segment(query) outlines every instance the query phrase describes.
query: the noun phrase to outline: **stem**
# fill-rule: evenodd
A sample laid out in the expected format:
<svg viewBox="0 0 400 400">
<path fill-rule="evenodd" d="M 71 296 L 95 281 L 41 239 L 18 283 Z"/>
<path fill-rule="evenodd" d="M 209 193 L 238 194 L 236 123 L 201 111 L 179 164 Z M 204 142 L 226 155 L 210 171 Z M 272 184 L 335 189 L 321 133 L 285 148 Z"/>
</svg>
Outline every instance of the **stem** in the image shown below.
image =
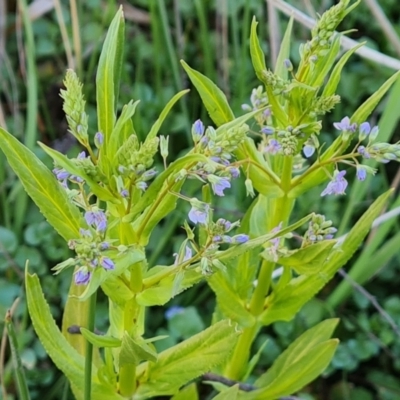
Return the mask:
<svg viewBox="0 0 400 400">
<path fill-rule="evenodd" d="M 92 367 L 93 346 L 88 340 L 86 344 L 85 365 L 84 388 L 84 400 L 90 400 L 91 398 Z M 94 332 L 95 322 L 95 311 L 96 307 L 97 291 L 95 291 L 91 296 L 89 301 L 88 322 L 87 329 L 92 332 Z"/>
</svg>

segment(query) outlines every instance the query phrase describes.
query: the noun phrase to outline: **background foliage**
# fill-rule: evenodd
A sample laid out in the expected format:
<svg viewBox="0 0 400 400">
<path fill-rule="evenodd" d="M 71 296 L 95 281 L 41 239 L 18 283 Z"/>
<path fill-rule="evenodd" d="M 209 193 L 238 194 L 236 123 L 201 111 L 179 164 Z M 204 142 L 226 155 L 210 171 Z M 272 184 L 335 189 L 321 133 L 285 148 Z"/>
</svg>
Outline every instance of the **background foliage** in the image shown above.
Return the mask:
<svg viewBox="0 0 400 400">
<path fill-rule="evenodd" d="M 122 72 L 121 105 L 132 98 L 141 100 L 135 122 L 139 136 L 143 136 L 173 93 L 190 86 L 178 60 L 183 59 L 215 81 L 227 95 L 235 114 L 246 103 L 253 87 L 257 85 L 248 54 L 248 41 L 251 18 L 255 14 L 260 22 L 259 33 L 269 63 L 273 63 L 274 44 L 286 27 L 288 18 L 277 12 L 276 28 L 268 23 L 267 4 L 262 0 L 188 1 L 136 0 L 125 3 L 126 35 L 125 65 Z M 35 143 L 39 140 L 66 153 L 76 153 L 79 149 L 68 134 L 59 93 L 67 66 L 75 68 L 84 84 L 91 135 L 95 133 L 95 67 L 106 30 L 117 8 L 117 2 L 93 0 L 78 3 L 76 10 L 69 7 L 76 2 L 55 2 L 55 8 L 45 11 L 38 0 L 35 8 L 22 2 L 0 2 L 0 124 L 12 132 L 50 166 L 50 160 Z M 326 375 L 304 390 L 304 399 L 400 399 L 400 331 L 397 327 L 400 323 L 398 221 L 391 220 L 372 232 L 365 246 L 354 257 L 346 268 L 355 267 L 358 272 L 354 276 L 376 300 L 383 309 L 376 309 L 370 295 L 350 287 L 347 293 L 333 289 L 344 277 L 339 276 L 325 288 L 318 298 L 308 303 L 294 321 L 277 323 L 262 332 L 254 350 L 259 350 L 268 339 L 258 366 L 266 369 L 283 349 L 307 328 L 327 317 L 337 316 L 342 319 L 336 334 L 342 341 Z M 29 258 L 31 271 L 38 273 L 56 321 L 60 319 L 70 280 L 67 272 L 55 277 L 49 274 L 50 268 L 68 256 L 68 248 L 43 219 L 7 166 L 1 152 L 0 157 L 0 315 L 4 315 L 18 295 L 22 299 L 13 316 L 32 399 L 58 399 L 66 383 L 47 357 L 30 324 L 22 291 L 25 260 Z M 313 211 L 326 214 L 345 233 L 352 225 L 352 218 L 360 215 L 378 194 L 390 186 L 398 187 L 400 177 L 395 163 L 380 167 L 382 172 L 362 189 L 355 184 L 347 197 L 320 200 L 318 189 L 307 194 L 299 205 L 301 216 Z M 174 304 L 187 308 L 168 320 L 163 308 L 156 309 L 148 323 L 150 334 L 169 334 L 169 339 L 157 343 L 159 351 L 200 331 L 210 322 L 213 307 L 210 289 L 204 283 L 175 298 Z M 354 56 L 346 67 L 338 91 L 343 100 L 331 115 L 331 122 L 350 114 L 394 72 L 380 65 Z M 173 111 L 160 133 L 170 136 L 171 150 L 176 156 L 189 145 L 190 124 L 199 117 L 209 123 L 197 93 L 193 90 Z M 399 46 L 382 35 L 382 26 L 368 6 L 372 2 L 364 1 L 341 26 L 341 30 L 358 29 L 351 37 L 358 40 L 367 40 L 367 45 L 393 57 L 400 57 Z M 183 237 L 178 222 L 187 210 L 179 209 L 152 235 L 150 265 L 169 263 Z M 386 101 L 382 102 L 373 116 L 390 142 L 400 140 L 398 128 L 400 85 L 396 83 Z M 237 184 L 230 193 L 219 201 L 217 210 L 227 219 L 240 217 L 249 205 L 241 184 Z M 14 385 L 9 352 L 1 351 L 2 386 L 13 399 Z M 400 17 L 396 0 L 381 0 L 380 5 L 392 24 L 394 31 L 400 32 Z M 298 60 L 297 43 L 309 37 L 309 30 L 295 23 L 291 59 L 295 65 Z M 291 1 L 305 12 L 326 10 L 334 1 Z M 106 330 L 107 316 L 99 310 L 97 321 L 99 330 Z M 325 127 L 325 141 L 333 141 L 331 125 Z M 204 386 L 204 399 L 211 390 Z M 398 206 L 400 202 L 395 196 L 392 203 Z M 391 317 L 392 327 L 384 312 Z"/>
</svg>

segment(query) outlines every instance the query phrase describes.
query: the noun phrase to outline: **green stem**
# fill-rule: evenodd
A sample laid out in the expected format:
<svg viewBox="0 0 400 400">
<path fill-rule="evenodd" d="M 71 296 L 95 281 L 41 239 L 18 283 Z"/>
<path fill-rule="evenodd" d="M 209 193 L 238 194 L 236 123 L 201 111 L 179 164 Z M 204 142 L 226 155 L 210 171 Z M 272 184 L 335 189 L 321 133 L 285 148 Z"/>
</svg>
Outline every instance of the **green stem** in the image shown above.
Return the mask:
<svg viewBox="0 0 400 400">
<path fill-rule="evenodd" d="M 93 346 L 88 340 L 86 343 L 85 365 L 84 388 L 84 400 L 90 400 L 91 398 L 92 367 Z M 89 301 L 88 320 L 87 328 L 90 332 L 94 332 L 95 322 L 95 317 L 97 294 L 96 290 L 91 296 Z"/>
<path fill-rule="evenodd" d="M 26 380 L 24 371 L 18 349 L 18 344 L 17 337 L 12 320 L 11 312 L 7 311 L 5 319 L 5 324 L 7 331 L 9 339 L 12 357 L 17 386 L 18 389 L 19 399 L 24 400 L 29 400 L 30 398 L 29 392 Z"/>
</svg>

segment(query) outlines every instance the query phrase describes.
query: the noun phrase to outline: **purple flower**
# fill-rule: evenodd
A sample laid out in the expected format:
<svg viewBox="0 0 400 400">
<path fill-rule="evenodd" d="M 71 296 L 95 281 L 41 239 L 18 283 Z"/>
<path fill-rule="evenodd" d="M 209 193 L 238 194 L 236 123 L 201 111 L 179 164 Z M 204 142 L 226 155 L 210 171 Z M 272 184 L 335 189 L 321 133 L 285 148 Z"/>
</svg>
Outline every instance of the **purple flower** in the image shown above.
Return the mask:
<svg viewBox="0 0 400 400">
<path fill-rule="evenodd" d="M 140 190 L 144 191 L 146 190 L 148 186 L 146 182 L 140 181 L 141 182 L 137 182 L 135 186 Z"/>
<path fill-rule="evenodd" d="M 249 240 L 249 236 L 245 234 L 239 234 L 232 237 L 232 239 L 233 243 L 237 244 L 241 244 L 245 243 Z"/>
<path fill-rule="evenodd" d="M 264 151 L 273 155 L 277 154 L 282 147 L 279 142 L 275 139 L 270 139 L 267 146 L 265 146 Z"/>
<path fill-rule="evenodd" d="M 158 172 L 154 169 L 150 169 L 150 170 L 145 171 L 142 176 L 142 179 L 146 181 L 152 179 L 157 173 Z"/>
<path fill-rule="evenodd" d="M 120 191 L 120 194 L 123 198 L 127 198 L 129 195 L 129 193 L 127 189 L 124 189 Z"/>
<path fill-rule="evenodd" d="M 223 227 L 225 231 L 227 231 L 231 229 L 232 225 L 233 224 L 229 221 L 225 219 L 221 218 L 219 220 L 218 218 L 217 224 Z"/>
<path fill-rule="evenodd" d="M 369 123 L 370 122 L 364 122 L 360 125 L 359 130 L 360 135 L 367 136 L 368 136 L 371 131 L 371 127 Z"/>
<path fill-rule="evenodd" d="M 103 257 L 101 260 L 101 265 L 102 265 L 104 269 L 109 270 L 113 270 L 115 268 L 115 264 L 114 263 L 111 259 L 107 257 Z"/>
<path fill-rule="evenodd" d="M 91 238 L 92 236 L 91 232 L 89 231 L 91 230 L 87 230 L 85 229 L 81 228 L 79 229 L 80 235 L 80 236 L 84 237 L 88 237 Z"/>
<path fill-rule="evenodd" d="M 86 154 L 85 151 L 83 151 L 79 153 L 77 157 L 79 159 L 84 159 L 86 158 Z"/>
<path fill-rule="evenodd" d="M 262 128 L 261 131 L 263 134 L 270 135 L 274 133 L 275 131 L 274 127 L 266 126 Z"/>
<path fill-rule="evenodd" d="M 350 122 L 350 118 L 349 117 L 345 117 L 340 121 L 342 122 L 337 122 L 333 124 L 336 129 L 342 131 L 346 131 L 353 132 L 356 130 L 357 126 L 357 124 L 355 123 L 351 124 Z"/>
<path fill-rule="evenodd" d="M 100 246 L 100 250 L 105 251 L 103 250 L 108 250 L 110 246 L 108 242 L 101 242 L 99 248 Z"/>
<path fill-rule="evenodd" d="M 104 136 L 101 132 L 97 132 L 94 137 L 94 141 L 97 147 L 100 147 L 104 142 Z"/>
<path fill-rule="evenodd" d="M 308 158 L 310 157 L 314 154 L 315 150 L 315 147 L 308 144 L 307 144 L 303 147 L 303 151 L 304 155 Z"/>
<path fill-rule="evenodd" d="M 222 241 L 222 237 L 219 235 L 217 235 L 213 237 L 212 241 L 216 243 L 216 242 L 220 242 Z"/>
<path fill-rule="evenodd" d="M 357 171 L 356 173 L 358 180 L 363 181 L 365 180 L 367 176 L 367 172 L 365 168 L 361 165 L 357 165 Z"/>
<path fill-rule="evenodd" d="M 192 127 L 192 136 L 195 143 L 196 143 L 200 140 L 204 133 L 205 129 L 204 125 L 200 119 L 199 119 L 197 120 L 196 120 Z"/>
<path fill-rule="evenodd" d="M 334 176 L 331 182 L 329 182 L 327 186 L 321 194 L 321 196 L 323 196 L 333 194 L 345 194 L 345 190 L 348 184 L 348 183 L 344 177 L 346 173 L 346 171 L 345 170 L 341 171 L 335 170 L 334 175 Z"/>
<path fill-rule="evenodd" d="M 357 152 L 363 156 L 363 157 L 367 159 L 371 158 L 371 156 L 370 154 L 367 150 L 365 146 L 360 146 L 357 148 Z"/>
<path fill-rule="evenodd" d="M 168 308 L 165 314 L 166 319 L 170 320 L 171 319 L 175 316 L 183 313 L 185 309 L 184 307 L 178 306 L 173 306 L 169 308 Z"/>
<path fill-rule="evenodd" d="M 212 189 L 214 193 L 215 194 L 219 196 L 224 196 L 224 195 L 223 191 L 226 189 L 231 187 L 231 185 L 227 177 L 218 177 L 214 175 L 210 175 L 209 174 L 208 179 L 211 183 Z"/>
<path fill-rule="evenodd" d="M 193 197 L 190 201 L 192 207 L 188 215 L 189 219 L 195 224 L 199 223 L 202 224 L 206 224 L 210 208 L 209 204 L 200 201 Z"/>
<path fill-rule="evenodd" d="M 80 269 L 76 272 L 74 276 L 74 280 L 77 285 L 82 285 L 87 284 L 90 280 L 91 273 L 85 268 L 84 269 Z"/>
<path fill-rule="evenodd" d="M 61 181 L 65 181 L 70 175 L 71 174 L 64 169 L 62 168 L 54 168 L 52 172 L 53 172 L 57 179 L 57 180 Z"/>
<path fill-rule="evenodd" d="M 230 167 L 228 170 L 232 177 L 233 178 L 238 178 L 240 176 L 240 172 L 239 168 L 235 167 Z"/>
<path fill-rule="evenodd" d="M 107 224 L 107 220 L 105 214 L 102 210 L 99 210 L 95 211 L 89 211 L 85 213 L 85 219 L 88 225 L 93 226 L 95 227 L 97 231 L 102 232 L 106 230 Z"/>
</svg>

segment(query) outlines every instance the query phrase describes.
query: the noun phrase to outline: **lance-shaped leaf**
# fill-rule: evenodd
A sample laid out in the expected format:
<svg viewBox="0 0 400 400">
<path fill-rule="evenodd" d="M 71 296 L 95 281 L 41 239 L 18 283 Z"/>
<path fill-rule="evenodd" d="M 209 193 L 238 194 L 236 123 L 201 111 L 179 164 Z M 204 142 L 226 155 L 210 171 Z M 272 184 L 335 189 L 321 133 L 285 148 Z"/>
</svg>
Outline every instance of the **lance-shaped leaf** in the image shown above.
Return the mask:
<svg viewBox="0 0 400 400">
<path fill-rule="evenodd" d="M 138 365 L 142 361 L 150 361 L 157 362 L 157 354 L 143 339 L 139 338 L 138 339 L 131 337 L 126 331 L 122 339 L 122 343 L 121 350 L 119 354 L 119 366 L 121 367 L 127 365 Z"/>
<path fill-rule="evenodd" d="M 340 81 L 342 70 L 344 66 L 347 62 L 349 58 L 353 55 L 356 50 L 363 46 L 367 42 L 362 42 L 349 50 L 345 53 L 335 65 L 323 90 L 322 96 L 330 96 L 335 94 L 338 85 Z"/>
<path fill-rule="evenodd" d="M 97 347 L 120 347 L 122 342 L 120 339 L 111 336 L 105 335 L 99 335 L 92 332 L 85 328 L 81 327 L 80 330 L 81 333 L 86 340 L 92 344 Z"/>
<path fill-rule="evenodd" d="M 182 65 L 189 77 L 191 81 L 196 88 L 211 118 L 216 125 L 219 126 L 234 119 L 235 117 L 229 105 L 225 95 L 211 80 L 199 72 L 193 69 L 185 62 L 181 60 Z"/>
<path fill-rule="evenodd" d="M 237 384 L 221 392 L 212 399 L 213 400 L 234 400 L 238 399 L 239 387 L 239 385 Z"/>
<path fill-rule="evenodd" d="M 301 358 L 296 362 L 288 366 L 288 368 L 269 385 L 267 387 L 244 394 L 239 395 L 239 399 L 248 400 L 272 400 L 295 393 L 318 377 L 328 366 L 333 356 L 338 344 L 338 339 L 331 339 L 318 344 L 311 349 Z"/>
<path fill-rule="evenodd" d="M 317 273 L 321 271 L 332 249 L 336 242 L 336 240 L 325 240 L 302 249 L 294 250 L 290 255 L 279 257 L 277 263 L 283 266 L 287 266 L 295 270 L 297 274 L 302 275 L 302 274 L 309 275 Z M 268 260 L 274 261 L 270 256 L 267 250 L 261 255 Z"/>
<path fill-rule="evenodd" d="M 124 306 L 126 302 L 132 299 L 134 295 L 133 293 L 124 281 L 120 276 L 111 275 L 100 285 L 103 291 L 109 299 L 120 306 Z"/>
<path fill-rule="evenodd" d="M 231 286 L 227 278 L 222 271 L 217 271 L 208 279 L 208 283 L 217 296 L 217 305 L 224 315 L 226 317 L 231 319 L 243 327 L 249 327 L 255 325 L 255 318 L 245 307 L 244 303 Z"/>
<path fill-rule="evenodd" d="M 110 159 L 113 159 L 113 167 L 116 167 L 114 158 L 118 150 L 122 145 L 124 143 L 127 124 L 131 123 L 131 119 L 134 114 L 136 110 L 137 105 L 139 104 L 139 100 L 135 102 L 131 101 L 123 107 L 121 114 L 118 119 L 110 135 L 110 139 L 108 144 L 107 151 Z M 104 147 L 103 145 L 100 149 L 99 165 L 102 166 L 103 158 L 101 157 Z M 128 133 L 132 134 L 133 132 Z M 107 162 L 106 160 L 103 162 Z"/>
<path fill-rule="evenodd" d="M 186 383 L 219 365 L 225 362 L 237 342 L 238 333 L 234 325 L 228 321 L 224 320 L 213 325 L 202 332 L 159 354 L 156 363 L 145 363 L 140 365 L 137 369 L 137 376 L 140 382 L 136 395 L 141 399 L 151 398 L 155 396 L 167 395 L 171 395 L 175 393 Z"/>
<path fill-rule="evenodd" d="M 275 70 L 275 74 L 286 80 L 288 77 L 288 69 L 284 66 L 284 61 L 290 57 L 290 46 L 291 36 L 293 25 L 293 15 L 289 21 L 287 26 L 285 32 L 280 48 L 278 56 L 276 62 Z"/>
<path fill-rule="evenodd" d="M 117 201 L 110 191 L 106 187 L 102 186 L 86 173 L 83 168 L 76 165 L 67 157 L 61 153 L 49 147 L 42 143 L 38 143 L 41 147 L 59 166 L 63 168 L 68 172 L 81 178 L 85 180 L 89 186 L 92 192 L 100 199 L 104 201 L 110 201 L 115 202 Z"/>
<path fill-rule="evenodd" d="M 37 275 L 25 274 L 27 302 L 30 316 L 35 330 L 44 348 L 56 366 L 60 369 L 70 382 L 77 400 L 83 399 L 84 377 L 84 357 L 77 353 L 75 349 L 69 344 L 56 325 L 51 313 L 48 305 L 43 295 Z M 97 368 L 93 365 L 92 376 L 92 390 L 91 399 L 96 400 L 124 400 L 121 396 L 117 394 L 116 389 L 108 384 L 100 383 L 97 376 Z"/>
<path fill-rule="evenodd" d="M 369 208 L 358 221 L 349 233 L 341 246 L 338 246 L 326 262 L 319 273 L 312 275 L 303 275 L 294 279 L 287 285 L 278 292 L 274 292 L 266 299 L 266 309 L 261 316 L 260 320 L 264 325 L 268 325 L 275 321 L 281 320 L 286 321 L 291 320 L 304 304 L 317 294 L 343 265 L 349 260 L 360 245 L 367 234 L 374 219 L 378 217 L 392 191 L 390 190 L 379 197 Z"/>
<path fill-rule="evenodd" d="M 255 385 L 259 387 L 266 387 L 284 373 L 293 364 L 297 362 L 307 355 L 315 346 L 330 339 L 339 321 L 338 319 L 329 319 L 319 323 L 305 332 L 299 337 L 276 359 L 271 368 L 256 380 Z"/>
<path fill-rule="evenodd" d="M 61 186 L 52 173 L 31 151 L 5 130 L 0 127 L 0 146 L 7 158 L 8 162 L 19 178 L 28 194 L 33 200 L 39 208 L 41 212 L 58 233 L 67 241 L 79 237 L 79 230 L 80 226 L 84 226 L 83 218 L 77 207 L 71 203 L 65 191 Z"/>
<path fill-rule="evenodd" d="M 153 125 L 150 130 L 146 138 L 146 140 L 152 139 L 157 135 L 160 128 L 165 119 L 176 102 L 182 97 L 189 92 L 189 88 L 181 91 L 173 96 L 166 105 L 162 111 L 159 117 Z"/>
</svg>

